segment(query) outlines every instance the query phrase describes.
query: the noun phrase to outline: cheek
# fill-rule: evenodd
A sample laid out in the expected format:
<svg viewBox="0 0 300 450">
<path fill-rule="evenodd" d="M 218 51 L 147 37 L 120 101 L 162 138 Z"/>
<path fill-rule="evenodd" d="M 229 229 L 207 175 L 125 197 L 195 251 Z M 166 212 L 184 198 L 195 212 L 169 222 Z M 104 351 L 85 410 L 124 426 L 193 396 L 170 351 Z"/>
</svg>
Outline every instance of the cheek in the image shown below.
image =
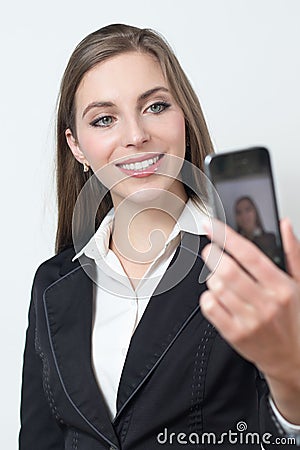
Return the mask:
<svg viewBox="0 0 300 450">
<path fill-rule="evenodd" d="M 81 149 L 92 166 L 99 168 L 99 167 L 108 162 L 113 151 L 114 147 L 114 143 L 112 138 L 105 136 L 101 136 L 97 133 L 82 133 L 78 138 L 79 144 Z"/>
<path fill-rule="evenodd" d="M 185 152 L 186 143 L 185 128 L 185 122 L 184 117 L 180 114 L 174 114 L 171 121 L 163 126 L 162 131 L 164 134 L 166 141 L 168 141 L 172 148 L 172 153 L 174 153 L 178 156 L 184 158 Z"/>
<path fill-rule="evenodd" d="M 240 215 L 238 217 L 237 215 L 236 221 L 238 225 L 242 225 L 243 221 L 243 217 Z"/>
<path fill-rule="evenodd" d="M 179 117 L 181 118 L 178 118 L 174 126 L 174 134 L 175 138 L 178 143 L 179 147 L 181 147 L 184 155 L 185 153 L 186 141 L 185 122 L 184 118 L 183 117 Z"/>
</svg>

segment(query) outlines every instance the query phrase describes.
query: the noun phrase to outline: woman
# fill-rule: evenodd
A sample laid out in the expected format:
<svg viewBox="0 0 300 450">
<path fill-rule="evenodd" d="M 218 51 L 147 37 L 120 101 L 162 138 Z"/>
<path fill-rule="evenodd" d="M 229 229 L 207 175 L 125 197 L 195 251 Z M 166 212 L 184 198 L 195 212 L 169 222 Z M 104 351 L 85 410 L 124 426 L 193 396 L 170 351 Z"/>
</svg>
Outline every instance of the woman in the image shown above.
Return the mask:
<svg viewBox="0 0 300 450">
<path fill-rule="evenodd" d="M 274 233 L 268 232 L 265 231 L 259 212 L 252 198 L 248 196 L 242 196 L 236 200 L 234 208 L 236 223 L 236 227 L 238 232 L 253 242 L 276 263 L 281 262 L 280 250 L 276 242 L 276 238 Z"/>
<path fill-rule="evenodd" d="M 197 174 L 212 147 L 198 100 L 178 62 L 165 41 L 154 32 L 124 25 L 110 25 L 86 37 L 75 50 L 67 66 L 62 82 L 57 121 L 57 176 L 59 217 L 56 245 L 57 254 L 39 267 L 34 278 L 24 359 L 20 441 L 20 450 L 105 449 L 134 449 L 181 448 L 182 444 L 206 447 L 207 440 L 222 439 L 222 449 L 231 446 L 232 431 L 238 432 L 237 448 L 260 448 L 259 439 L 265 438 L 264 447 L 270 448 L 274 439 L 286 436 L 300 420 L 299 348 L 300 296 L 299 280 L 300 246 L 286 221 L 282 228 L 291 276 L 281 272 L 252 244 L 228 228 L 225 254 L 220 259 L 220 233 L 216 232 L 216 243 L 209 244 L 206 234 L 211 234 L 204 222 L 204 196 L 197 207 L 197 194 L 202 190 Z M 202 254 L 211 270 L 215 269 L 214 256 L 220 263 L 206 284 L 198 282 L 203 266 Z M 242 441 L 241 420 L 252 434 L 254 441 Z M 188 179 L 192 188 L 184 184 L 183 179 Z"/>
</svg>

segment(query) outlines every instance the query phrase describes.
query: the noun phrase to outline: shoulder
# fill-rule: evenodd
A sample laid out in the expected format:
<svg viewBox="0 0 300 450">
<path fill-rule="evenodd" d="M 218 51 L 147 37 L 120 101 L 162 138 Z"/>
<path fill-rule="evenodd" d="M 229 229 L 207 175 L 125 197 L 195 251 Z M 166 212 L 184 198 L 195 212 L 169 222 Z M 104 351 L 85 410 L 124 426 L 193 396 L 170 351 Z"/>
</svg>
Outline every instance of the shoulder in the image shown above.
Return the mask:
<svg viewBox="0 0 300 450">
<path fill-rule="evenodd" d="M 75 255 L 74 246 L 69 246 L 62 251 L 41 263 L 36 270 L 33 281 L 32 291 L 36 294 L 45 290 L 49 286 L 56 281 L 66 273 L 71 271 L 75 269 L 79 264 L 78 260 L 72 261 L 72 259 Z"/>
</svg>

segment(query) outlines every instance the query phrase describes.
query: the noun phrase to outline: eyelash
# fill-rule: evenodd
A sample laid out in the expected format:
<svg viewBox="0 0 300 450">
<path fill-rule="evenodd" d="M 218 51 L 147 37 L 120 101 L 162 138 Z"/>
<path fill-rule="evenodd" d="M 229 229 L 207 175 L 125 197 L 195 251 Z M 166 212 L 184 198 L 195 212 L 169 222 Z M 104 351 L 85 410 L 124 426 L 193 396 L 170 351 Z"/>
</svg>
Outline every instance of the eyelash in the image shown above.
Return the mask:
<svg viewBox="0 0 300 450">
<path fill-rule="evenodd" d="M 107 125 L 99 124 L 100 121 L 107 118 L 112 118 L 112 116 L 106 115 L 104 116 L 102 116 L 98 118 L 91 122 L 91 125 L 95 127 L 105 128 L 109 126 L 111 124 Z"/>
<path fill-rule="evenodd" d="M 159 114 L 169 107 L 171 106 L 170 103 L 163 101 L 158 101 L 160 102 L 156 102 L 150 105 L 147 109 L 147 110 L 154 106 L 161 106 L 164 108 L 160 111 L 153 114 Z"/>
<path fill-rule="evenodd" d="M 147 111 L 151 108 L 155 106 L 161 106 L 162 108 L 162 110 L 158 112 L 152 112 L 152 113 L 157 115 L 161 113 L 171 106 L 171 104 L 167 102 L 163 101 L 159 101 L 161 102 L 156 102 L 150 105 L 146 110 Z M 101 120 L 108 118 L 113 118 L 113 117 L 109 115 L 106 115 L 99 117 L 90 123 L 94 127 L 106 128 L 110 126 L 112 124 L 107 125 L 99 124 Z"/>
</svg>

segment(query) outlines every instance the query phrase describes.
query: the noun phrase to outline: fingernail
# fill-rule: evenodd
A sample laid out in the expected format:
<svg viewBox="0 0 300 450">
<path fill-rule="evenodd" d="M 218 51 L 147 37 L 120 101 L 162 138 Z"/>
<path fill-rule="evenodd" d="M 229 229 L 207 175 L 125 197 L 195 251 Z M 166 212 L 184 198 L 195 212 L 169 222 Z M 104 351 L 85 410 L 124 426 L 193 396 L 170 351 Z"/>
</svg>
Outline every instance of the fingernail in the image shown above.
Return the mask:
<svg viewBox="0 0 300 450">
<path fill-rule="evenodd" d="M 209 296 L 207 296 L 200 300 L 200 307 L 201 307 L 205 309 L 210 309 L 214 306 L 214 302 L 212 298 Z"/>
</svg>

